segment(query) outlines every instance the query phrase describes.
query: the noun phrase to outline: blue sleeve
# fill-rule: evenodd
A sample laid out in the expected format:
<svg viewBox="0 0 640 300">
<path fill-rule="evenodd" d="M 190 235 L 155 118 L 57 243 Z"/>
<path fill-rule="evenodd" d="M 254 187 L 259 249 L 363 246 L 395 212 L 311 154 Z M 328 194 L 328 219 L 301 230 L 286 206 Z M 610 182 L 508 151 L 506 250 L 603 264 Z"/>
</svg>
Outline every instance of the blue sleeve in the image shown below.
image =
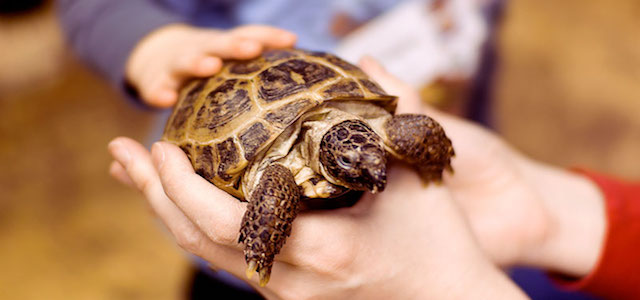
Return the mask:
<svg viewBox="0 0 640 300">
<path fill-rule="evenodd" d="M 75 53 L 83 60 L 121 89 L 125 87 L 124 71 L 126 62 L 130 53 L 140 39 L 155 29 L 168 24 L 183 22 L 183 20 L 178 14 L 172 13 L 152 0 L 58 0 L 58 11 L 63 29 Z"/>
</svg>

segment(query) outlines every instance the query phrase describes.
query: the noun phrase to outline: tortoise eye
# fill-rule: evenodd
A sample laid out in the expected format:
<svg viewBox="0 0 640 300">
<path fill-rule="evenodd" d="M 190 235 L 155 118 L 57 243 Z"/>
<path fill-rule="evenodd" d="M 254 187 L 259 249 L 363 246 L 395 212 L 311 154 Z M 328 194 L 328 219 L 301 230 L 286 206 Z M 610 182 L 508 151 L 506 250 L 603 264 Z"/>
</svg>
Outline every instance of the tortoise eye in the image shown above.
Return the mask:
<svg viewBox="0 0 640 300">
<path fill-rule="evenodd" d="M 340 166 L 344 168 L 350 168 L 352 164 L 352 160 L 348 157 L 343 155 L 344 156 L 340 156 L 337 161 Z"/>
</svg>

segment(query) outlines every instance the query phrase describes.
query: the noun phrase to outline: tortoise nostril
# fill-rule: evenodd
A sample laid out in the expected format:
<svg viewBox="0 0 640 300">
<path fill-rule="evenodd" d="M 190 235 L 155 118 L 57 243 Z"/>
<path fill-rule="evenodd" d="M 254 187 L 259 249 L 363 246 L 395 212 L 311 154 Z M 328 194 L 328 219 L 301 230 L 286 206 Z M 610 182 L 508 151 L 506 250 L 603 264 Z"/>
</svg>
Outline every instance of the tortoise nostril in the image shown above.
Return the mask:
<svg viewBox="0 0 640 300">
<path fill-rule="evenodd" d="M 375 193 L 380 192 L 384 190 L 386 185 L 386 169 L 379 169 L 375 170 L 365 169 L 362 174 L 363 178 L 366 183 L 366 187 L 370 192 Z"/>
</svg>

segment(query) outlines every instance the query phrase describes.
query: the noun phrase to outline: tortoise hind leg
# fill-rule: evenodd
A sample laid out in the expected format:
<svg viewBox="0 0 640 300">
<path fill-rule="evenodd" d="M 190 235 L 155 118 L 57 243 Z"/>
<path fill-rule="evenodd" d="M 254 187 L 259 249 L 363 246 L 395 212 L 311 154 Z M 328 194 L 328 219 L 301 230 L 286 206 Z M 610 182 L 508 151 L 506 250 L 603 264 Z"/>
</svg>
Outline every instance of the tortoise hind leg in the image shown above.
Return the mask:
<svg viewBox="0 0 640 300">
<path fill-rule="evenodd" d="M 247 264 L 247 277 L 251 278 L 254 272 L 258 272 L 261 286 L 266 285 L 270 277 L 275 255 L 279 253 L 286 239 L 290 235 L 292 222 L 297 214 L 301 194 L 290 170 L 280 164 L 272 164 L 265 169 L 256 188 L 251 194 L 247 208 L 242 221 L 239 240 L 245 246 L 244 253 Z"/>
<path fill-rule="evenodd" d="M 422 178 L 427 183 L 433 181 L 439 182 L 442 178 L 443 169 L 453 171 L 450 164 L 451 157 L 455 154 L 450 140 L 446 135 L 442 127 L 434 120 L 426 115 L 414 114 L 400 114 L 392 117 L 385 124 L 385 128 L 388 138 L 387 144 L 393 151 L 394 156 L 416 167 Z"/>
</svg>

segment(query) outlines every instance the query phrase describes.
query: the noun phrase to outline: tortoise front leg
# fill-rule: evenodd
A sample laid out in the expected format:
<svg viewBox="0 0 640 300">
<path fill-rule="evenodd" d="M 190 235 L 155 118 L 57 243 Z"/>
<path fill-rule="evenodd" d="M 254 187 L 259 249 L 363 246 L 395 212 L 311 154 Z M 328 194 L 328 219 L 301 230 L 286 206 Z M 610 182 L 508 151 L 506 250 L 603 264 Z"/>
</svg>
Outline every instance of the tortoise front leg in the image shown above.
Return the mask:
<svg viewBox="0 0 640 300">
<path fill-rule="evenodd" d="M 280 164 L 275 163 L 266 167 L 255 190 L 251 193 L 248 205 L 242 221 L 239 240 L 245 247 L 244 251 L 245 259 L 248 265 L 246 272 L 247 277 L 251 278 L 254 272 L 258 272 L 260 277 L 259 284 L 264 287 L 269 280 L 275 255 L 279 253 L 286 239 L 290 235 L 292 223 L 297 214 L 301 194 L 290 170 Z"/>
<path fill-rule="evenodd" d="M 450 164 L 450 159 L 455 154 L 450 140 L 446 135 L 442 127 L 434 120 L 426 115 L 414 114 L 400 114 L 392 117 L 385 124 L 385 128 L 388 138 L 387 142 L 389 147 L 393 150 L 392 154 L 396 157 L 416 167 L 422 178 L 426 182 L 434 181 L 439 182 L 442 177 L 443 169 L 453 171 Z"/>
</svg>

